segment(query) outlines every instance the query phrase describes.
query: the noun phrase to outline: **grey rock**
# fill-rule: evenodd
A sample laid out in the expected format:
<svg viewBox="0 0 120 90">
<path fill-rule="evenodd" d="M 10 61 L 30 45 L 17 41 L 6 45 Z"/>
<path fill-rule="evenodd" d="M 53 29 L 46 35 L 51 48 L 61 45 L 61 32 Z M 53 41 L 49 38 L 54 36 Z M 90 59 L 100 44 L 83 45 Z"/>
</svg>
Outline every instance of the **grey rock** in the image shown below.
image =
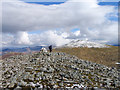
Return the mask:
<svg viewBox="0 0 120 90">
<path fill-rule="evenodd" d="M 62 87 L 67 87 L 70 85 L 77 85 L 81 84 L 86 87 L 90 85 L 91 83 L 91 85 L 96 87 L 100 85 L 101 87 L 105 88 L 109 87 L 113 87 L 115 88 L 120 87 L 120 81 L 119 74 L 120 72 L 115 68 L 110 68 L 106 66 L 99 64 L 94 63 L 80 59 L 79 60 L 76 56 L 72 56 L 64 53 L 58 53 L 38 52 L 40 53 L 36 53 L 29 55 L 19 55 L 8 58 L 1 61 L 0 62 L 2 65 L 0 64 L 1 69 L 2 67 L 2 75 L 1 73 L 2 78 L 0 78 L 1 84 L 0 82 L 0 87 L 5 87 L 3 88 L 9 87 L 11 88 L 17 85 L 17 87 L 29 87 L 40 88 L 47 87 L 45 88 L 57 87 L 55 88 Z M 96 84 L 94 83 L 95 81 L 96 83 Z"/>
</svg>

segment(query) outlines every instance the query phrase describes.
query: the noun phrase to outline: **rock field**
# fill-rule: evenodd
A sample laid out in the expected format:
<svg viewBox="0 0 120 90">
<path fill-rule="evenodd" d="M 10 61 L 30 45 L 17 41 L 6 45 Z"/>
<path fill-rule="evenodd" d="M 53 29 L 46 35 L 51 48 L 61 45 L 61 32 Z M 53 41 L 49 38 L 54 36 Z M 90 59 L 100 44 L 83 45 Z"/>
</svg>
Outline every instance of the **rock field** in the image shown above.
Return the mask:
<svg viewBox="0 0 120 90">
<path fill-rule="evenodd" d="M 37 53 L 25 55 L 22 55 L 12 56 L 3 60 L 0 60 L 0 66 L 1 70 L 0 79 L 0 87 L 3 88 L 15 89 L 20 88 L 18 89 L 31 88 L 36 88 L 34 89 L 41 88 L 76 88 L 74 87 L 83 88 L 93 87 L 100 88 L 120 88 L 120 80 L 119 76 L 120 72 L 118 72 L 116 68 L 113 68 L 102 65 L 79 59 L 75 56 L 73 56 L 63 53 L 54 53 L 44 52 L 41 52 Z"/>
</svg>

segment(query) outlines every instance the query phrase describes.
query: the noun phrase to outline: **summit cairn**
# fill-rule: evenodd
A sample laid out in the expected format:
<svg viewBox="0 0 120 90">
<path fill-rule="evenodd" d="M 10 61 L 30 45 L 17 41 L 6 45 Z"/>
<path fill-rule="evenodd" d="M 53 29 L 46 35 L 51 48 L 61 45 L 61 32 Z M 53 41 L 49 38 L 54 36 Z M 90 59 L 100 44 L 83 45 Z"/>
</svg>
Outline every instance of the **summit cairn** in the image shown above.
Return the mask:
<svg viewBox="0 0 120 90">
<path fill-rule="evenodd" d="M 45 48 L 41 48 L 41 50 L 39 51 L 46 52 L 47 52 L 47 49 Z"/>
</svg>

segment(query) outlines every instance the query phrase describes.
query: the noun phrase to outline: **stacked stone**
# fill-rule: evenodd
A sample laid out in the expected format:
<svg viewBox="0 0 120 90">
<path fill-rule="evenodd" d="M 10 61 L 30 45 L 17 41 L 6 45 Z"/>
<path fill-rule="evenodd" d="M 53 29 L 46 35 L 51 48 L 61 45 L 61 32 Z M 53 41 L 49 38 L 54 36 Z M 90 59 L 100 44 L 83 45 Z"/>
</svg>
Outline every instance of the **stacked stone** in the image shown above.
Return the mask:
<svg viewBox="0 0 120 90">
<path fill-rule="evenodd" d="M 73 56 L 63 53 L 56 53 L 40 52 L 38 53 L 37 53 L 29 55 L 21 55 L 13 56 L 9 58 L 7 58 L 1 61 L 2 63 L 2 75 L 0 87 L 7 88 L 72 88 L 76 87 L 81 88 L 89 88 L 93 87 L 102 88 L 119 88 L 120 86 L 119 73 L 116 68 L 112 68 L 99 64 L 94 63 L 87 61 L 79 59 L 75 56 Z"/>
</svg>

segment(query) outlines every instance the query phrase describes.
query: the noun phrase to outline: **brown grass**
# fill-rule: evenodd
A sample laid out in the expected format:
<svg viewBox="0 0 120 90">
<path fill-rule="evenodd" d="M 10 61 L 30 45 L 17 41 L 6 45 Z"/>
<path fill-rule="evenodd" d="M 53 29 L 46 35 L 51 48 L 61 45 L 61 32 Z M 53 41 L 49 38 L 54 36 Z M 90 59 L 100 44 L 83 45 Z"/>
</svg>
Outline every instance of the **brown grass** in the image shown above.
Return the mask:
<svg viewBox="0 0 120 90">
<path fill-rule="evenodd" d="M 22 53 L 11 52 L 9 53 L 8 53 L 4 55 L 2 55 L 2 59 L 9 58 L 10 56 L 23 55 Z"/>
<path fill-rule="evenodd" d="M 61 48 L 53 50 L 55 52 L 64 52 L 71 55 L 74 55 L 81 59 L 91 61 L 96 63 L 105 65 L 109 67 L 116 67 L 115 63 L 118 62 L 118 47 L 114 46 L 109 46 L 112 48 Z"/>
</svg>

